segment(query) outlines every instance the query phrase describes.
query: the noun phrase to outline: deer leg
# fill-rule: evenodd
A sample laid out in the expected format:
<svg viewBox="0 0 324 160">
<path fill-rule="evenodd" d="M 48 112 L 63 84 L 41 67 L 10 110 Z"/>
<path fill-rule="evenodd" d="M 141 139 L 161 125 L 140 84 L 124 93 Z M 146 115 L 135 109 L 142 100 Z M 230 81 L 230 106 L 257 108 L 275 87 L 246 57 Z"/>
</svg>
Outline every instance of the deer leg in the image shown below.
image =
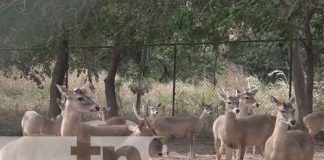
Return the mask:
<svg viewBox="0 0 324 160">
<path fill-rule="evenodd" d="M 232 160 L 232 157 L 233 149 L 227 146 L 225 148 L 226 156 L 226 160 Z"/>
<path fill-rule="evenodd" d="M 241 144 L 239 148 L 239 151 L 237 156 L 237 160 L 243 160 L 245 152 L 246 152 L 246 147 L 245 146 Z"/>
<path fill-rule="evenodd" d="M 221 147 L 223 146 L 220 146 L 224 144 L 220 141 L 221 140 L 215 137 L 214 142 L 216 154 L 216 160 L 221 160 L 221 154 L 224 152 L 220 149 L 223 149 Z"/>
<path fill-rule="evenodd" d="M 192 150 L 193 152 L 192 146 L 193 148 L 193 134 L 191 133 L 187 133 L 188 140 L 189 144 L 189 154 L 192 159 L 194 156 Z"/>
<path fill-rule="evenodd" d="M 193 132 L 192 137 L 192 157 L 195 157 L 195 135 Z"/>
<path fill-rule="evenodd" d="M 234 149 L 232 150 L 232 154 L 234 157 L 232 158 L 236 159 L 237 157 L 237 153 L 238 153 L 236 149 Z"/>
<path fill-rule="evenodd" d="M 265 143 L 261 144 L 253 147 L 256 147 L 253 149 L 259 149 L 261 155 L 263 156 L 264 155 Z"/>
</svg>

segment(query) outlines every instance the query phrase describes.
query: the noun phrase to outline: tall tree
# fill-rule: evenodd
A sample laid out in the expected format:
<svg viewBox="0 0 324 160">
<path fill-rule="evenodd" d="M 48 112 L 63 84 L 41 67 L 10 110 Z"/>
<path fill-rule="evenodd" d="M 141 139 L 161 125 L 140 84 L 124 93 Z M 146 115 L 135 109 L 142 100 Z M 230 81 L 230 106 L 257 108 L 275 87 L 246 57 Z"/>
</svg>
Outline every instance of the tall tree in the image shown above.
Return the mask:
<svg viewBox="0 0 324 160">
<path fill-rule="evenodd" d="M 104 81 L 105 81 L 105 87 L 106 99 L 108 107 L 110 107 L 110 111 L 109 109 L 108 115 L 112 117 L 114 116 L 118 116 L 118 110 L 116 94 L 115 79 L 120 60 L 120 47 L 118 42 L 115 42 L 114 46 L 113 46 L 111 58 L 110 63 L 110 67 L 108 71 L 108 74 Z"/>
<path fill-rule="evenodd" d="M 56 85 L 63 85 L 63 82 L 66 74 L 68 70 L 68 56 L 69 58 L 68 51 L 68 46 L 69 48 L 67 35 L 63 32 L 59 38 L 57 44 L 58 44 L 55 65 L 52 74 L 52 79 L 50 89 L 50 98 L 49 111 L 49 115 L 50 117 L 54 117 L 61 113 L 60 107 L 58 105 L 56 101 L 57 98 L 61 98 L 61 95 Z"/>
<path fill-rule="evenodd" d="M 314 77 L 314 69 L 316 61 L 315 58 L 318 53 L 314 53 L 313 34 L 317 32 L 318 28 L 313 27 L 312 23 L 316 22 L 314 15 L 320 14 L 322 8 L 324 4 L 323 2 L 315 0 L 316 1 L 300 0 L 295 1 L 283 0 L 279 1 L 280 6 L 279 10 L 283 16 L 289 32 L 292 37 L 300 40 L 289 42 L 289 53 L 292 54 L 293 65 L 292 67 L 295 92 L 297 100 L 298 114 L 298 124 L 302 127 L 304 127 L 303 121 L 303 117 L 308 114 L 312 112 L 313 108 L 313 99 Z M 299 46 L 303 47 L 305 51 L 305 58 L 302 54 Z"/>
</svg>

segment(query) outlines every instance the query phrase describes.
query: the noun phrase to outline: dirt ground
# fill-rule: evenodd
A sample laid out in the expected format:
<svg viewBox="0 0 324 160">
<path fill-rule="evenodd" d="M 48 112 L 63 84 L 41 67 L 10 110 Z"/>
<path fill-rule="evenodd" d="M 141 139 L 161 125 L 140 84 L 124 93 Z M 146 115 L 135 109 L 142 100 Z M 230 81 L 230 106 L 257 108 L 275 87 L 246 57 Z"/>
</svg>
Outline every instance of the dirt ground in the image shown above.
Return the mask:
<svg viewBox="0 0 324 160">
<path fill-rule="evenodd" d="M 169 157 L 157 158 L 155 159 L 158 160 L 176 160 L 189 159 L 188 156 L 189 147 L 188 146 L 188 142 L 184 140 L 176 140 L 172 142 L 169 142 L 168 145 Z M 216 159 L 214 149 L 213 143 L 212 139 L 208 140 L 200 140 L 196 142 L 196 148 L 195 146 L 196 152 L 196 160 L 205 160 Z M 316 148 L 314 158 L 313 160 L 324 160 L 324 139 L 322 139 L 316 141 Z M 260 154 L 254 155 L 253 156 L 249 150 L 247 154 L 245 154 L 244 160 L 262 160 L 262 158 Z"/>
</svg>

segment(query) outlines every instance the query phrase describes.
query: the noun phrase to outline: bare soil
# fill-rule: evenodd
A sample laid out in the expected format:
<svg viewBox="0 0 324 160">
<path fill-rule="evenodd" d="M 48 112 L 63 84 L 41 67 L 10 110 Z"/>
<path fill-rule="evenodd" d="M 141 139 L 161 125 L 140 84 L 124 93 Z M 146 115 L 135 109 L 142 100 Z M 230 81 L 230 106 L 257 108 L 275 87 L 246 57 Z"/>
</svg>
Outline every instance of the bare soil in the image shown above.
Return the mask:
<svg viewBox="0 0 324 160">
<path fill-rule="evenodd" d="M 188 142 L 185 140 L 176 140 L 168 143 L 168 146 L 169 156 L 167 157 L 156 158 L 156 160 L 176 160 L 189 159 L 189 154 L 188 156 L 189 149 Z M 207 139 L 209 140 L 197 140 L 196 143 L 195 151 L 196 155 L 196 160 L 205 160 L 216 159 L 215 154 L 213 140 L 211 139 Z M 313 160 L 324 160 L 324 139 L 319 139 L 321 140 L 316 140 L 316 146 L 314 158 Z M 262 158 L 260 154 L 253 155 L 249 150 L 247 154 L 245 154 L 244 160 L 262 160 Z"/>
</svg>

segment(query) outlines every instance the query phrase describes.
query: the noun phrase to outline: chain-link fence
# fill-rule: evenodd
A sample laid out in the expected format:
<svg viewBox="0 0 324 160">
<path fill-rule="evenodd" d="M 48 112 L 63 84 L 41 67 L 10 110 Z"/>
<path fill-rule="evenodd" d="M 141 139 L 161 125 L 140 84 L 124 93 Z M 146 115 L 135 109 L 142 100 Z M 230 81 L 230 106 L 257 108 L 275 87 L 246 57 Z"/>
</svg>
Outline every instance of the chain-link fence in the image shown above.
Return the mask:
<svg viewBox="0 0 324 160">
<path fill-rule="evenodd" d="M 213 121 L 220 115 L 224 114 L 224 107 L 219 98 L 219 92 L 221 88 L 233 94 L 236 89 L 245 90 L 248 88 L 259 89 L 256 98 L 261 107 L 257 108 L 253 108 L 254 112 L 271 114 L 274 110 L 267 95 L 272 95 L 284 99 L 288 97 L 289 86 L 287 74 L 289 69 L 287 52 L 284 49 L 280 54 L 274 55 L 265 49 L 277 44 L 273 42 L 263 43 L 249 44 L 245 43 L 236 50 L 229 50 L 226 45 L 216 44 L 183 45 L 157 46 L 147 46 L 142 49 L 142 56 L 139 61 L 139 65 L 134 62 L 121 61 L 119 68 L 119 72 L 116 78 L 116 93 L 117 103 L 119 107 L 119 114 L 126 117 L 134 116 L 133 107 L 139 99 L 141 102 L 141 115 L 146 117 L 148 113 L 147 104 L 156 105 L 160 103 L 164 105 L 160 116 L 186 116 L 190 115 L 199 116 L 202 112 L 201 103 L 213 103 L 214 110 L 212 115 L 205 124 L 201 132 L 202 136 L 211 136 Z M 48 116 L 50 85 L 51 78 L 44 78 L 42 83 L 44 87 L 40 90 L 35 83 L 20 77 L 14 78 L 7 78 L 1 75 L 0 80 L 1 84 L 0 95 L 0 135 L 19 135 L 21 132 L 20 122 L 25 110 L 37 110 L 41 115 Z M 104 80 L 108 74 L 104 71 L 100 71 L 92 82 L 91 88 L 95 91 L 89 95 L 100 105 L 106 107 L 105 87 Z M 109 49 L 96 48 L 92 48 L 91 51 L 74 49 L 70 54 L 83 54 L 85 63 L 83 66 L 91 65 L 92 66 L 102 67 L 100 60 L 94 56 L 100 52 L 109 52 Z M 87 77 L 88 73 L 87 68 L 80 72 L 74 68 L 70 68 L 68 78 L 68 86 L 71 88 L 77 87 L 80 83 L 80 77 Z M 324 102 L 322 94 L 323 87 L 321 82 L 317 82 L 314 92 L 314 106 L 315 110 L 322 110 L 321 106 Z M 240 54 L 231 54 L 231 52 L 237 53 L 242 51 L 244 47 L 244 54 L 251 54 L 247 56 Z M 74 63 L 80 59 L 69 58 L 70 63 Z M 18 73 L 15 73 L 19 76 L 18 70 L 13 70 Z M 143 68 L 137 66 L 144 66 Z"/>
</svg>

